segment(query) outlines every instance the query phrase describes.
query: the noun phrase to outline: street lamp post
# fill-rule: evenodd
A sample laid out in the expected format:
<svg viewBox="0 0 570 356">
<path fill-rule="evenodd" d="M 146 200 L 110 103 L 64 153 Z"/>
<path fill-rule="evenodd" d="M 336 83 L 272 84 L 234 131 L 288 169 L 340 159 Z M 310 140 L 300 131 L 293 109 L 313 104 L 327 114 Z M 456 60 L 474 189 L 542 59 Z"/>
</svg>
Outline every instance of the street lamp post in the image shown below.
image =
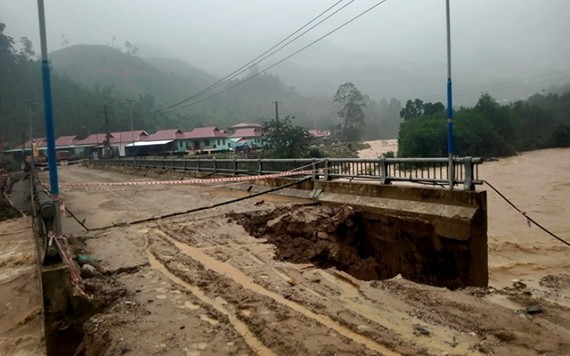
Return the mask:
<svg viewBox="0 0 570 356">
<path fill-rule="evenodd" d="M 447 68 L 448 72 L 447 87 L 447 144 L 449 164 L 448 169 L 448 176 L 450 189 L 453 189 L 454 183 L 454 179 L 455 173 L 453 161 L 453 139 L 452 120 L 453 116 L 452 97 L 451 61 L 450 19 L 450 13 L 449 0 L 446 0 L 446 17 L 447 39 Z"/>
<path fill-rule="evenodd" d="M 39 27 L 40 31 L 41 56 L 42 58 L 41 63 L 43 84 L 44 104 L 46 135 L 50 184 L 50 189 L 51 193 L 57 200 L 59 195 L 59 189 L 56 156 L 54 124 L 51 89 L 51 84 L 50 71 L 48 57 L 46 29 L 44 5 L 43 0 L 37 0 L 38 6 Z"/>
</svg>

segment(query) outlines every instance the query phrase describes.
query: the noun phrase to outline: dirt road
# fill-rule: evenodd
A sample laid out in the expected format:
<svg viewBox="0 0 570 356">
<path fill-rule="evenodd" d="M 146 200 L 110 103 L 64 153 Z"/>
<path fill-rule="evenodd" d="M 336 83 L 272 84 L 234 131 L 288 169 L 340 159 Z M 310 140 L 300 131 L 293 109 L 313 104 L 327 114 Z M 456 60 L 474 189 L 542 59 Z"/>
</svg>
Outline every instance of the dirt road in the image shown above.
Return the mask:
<svg viewBox="0 0 570 356">
<path fill-rule="evenodd" d="M 568 272 L 568 249 L 534 230 L 530 247 L 525 247 L 527 240 L 521 241 L 520 222 L 515 215 L 504 229 L 498 228 L 511 212 L 490 194 L 490 240 L 491 288 L 453 291 L 416 284 L 397 277 L 383 281 L 361 281 L 333 268 L 317 268 L 311 263 L 294 263 L 265 238 L 255 238 L 241 226 L 246 218 L 255 225 L 256 219 L 271 214 L 272 220 L 262 223 L 273 226 L 290 217 L 290 213 L 306 214 L 306 221 L 315 221 L 315 230 L 339 214 L 320 211 L 309 201 L 268 195 L 205 211 L 146 224 L 126 225 L 98 231 L 86 232 L 70 218 L 64 218 L 64 231 L 76 238 L 76 252 L 85 252 L 97 259 L 98 275 L 85 279 L 86 288 L 102 312 L 92 317 L 85 326 L 86 335 L 80 348 L 86 355 L 144 353 L 173 355 L 226 354 L 296 354 L 475 354 L 480 353 L 509 354 L 568 354 L 570 350 L 570 276 Z M 98 227 L 186 210 L 249 194 L 220 187 L 188 186 L 132 186 L 116 188 L 102 187 L 95 189 L 63 188 L 62 195 L 67 207 L 90 228 Z M 96 181 L 140 181 L 157 179 L 77 167 L 61 167 L 61 182 Z M 492 162 L 484 171 L 497 176 L 491 180 L 515 197 L 520 187 L 513 182 L 503 185 L 500 162 Z M 570 187 L 560 179 L 551 193 L 558 207 L 567 210 Z M 562 219 L 555 229 L 568 237 L 566 218 Z M 539 164 L 529 162 L 524 169 L 540 171 Z M 567 159 L 559 167 L 566 173 L 570 168 Z M 530 263 L 542 267 L 528 271 L 523 267 Z M 531 155 L 525 158 L 531 161 L 542 158 Z M 556 261 L 549 261 L 545 255 L 555 256 Z"/>
</svg>

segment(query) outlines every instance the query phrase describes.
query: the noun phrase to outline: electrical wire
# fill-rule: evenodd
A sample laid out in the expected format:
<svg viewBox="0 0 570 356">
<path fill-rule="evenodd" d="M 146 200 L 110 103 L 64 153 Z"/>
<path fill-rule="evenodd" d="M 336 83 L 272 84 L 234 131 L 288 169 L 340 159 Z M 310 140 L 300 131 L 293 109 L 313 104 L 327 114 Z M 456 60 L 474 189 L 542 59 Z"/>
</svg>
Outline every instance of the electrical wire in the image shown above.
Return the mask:
<svg viewBox="0 0 570 356">
<path fill-rule="evenodd" d="M 282 59 L 277 62 L 254 74 L 228 87 L 223 90 L 199 100 L 188 104 L 181 107 L 184 108 L 200 103 L 216 96 L 225 92 L 254 78 L 272 68 L 280 64 L 286 60 L 292 57 L 315 44 L 347 25 L 369 12 L 380 5 L 386 2 L 388 0 L 382 0 L 371 7 L 332 30 L 328 32 L 324 35 L 311 42 L 305 46 Z"/>
<path fill-rule="evenodd" d="M 307 23 L 258 56 L 218 81 L 204 89 L 190 96 L 171 105 L 156 111 L 158 113 L 166 111 L 182 104 L 199 96 L 208 92 L 247 70 L 252 64 L 261 62 L 282 49 L 305 34 L 343 9 L 356 0 L 352 0 L 323 19 L 314 25 L 279 48 L 277 47 L 289 39 L 332 9 L 344 0 L 340 0 L 322 12 Z M 268 53 L 276 48 L 272 53 Z"/>
<path fill-rule="evenodd" d="M 490 183 L 487 180 L 482 181 L 486 184 L 493 190 L 510 205 L 517 211 L 527 219 L 527 220 L 535 225 L 551 236 L 570 247 L 570 243 L 553 233 L 541 225 L 529 216 L 526 212 L 522 211 L 496 188 Z"/>
<path fill-rule="evenodd" d="M 156 217 L 145 218 L 125 223 L 115 224 L 96 228 L 92 228 L 88 231 L 98 231 L 105 230 L 117 227 L 133 225 L 165 219 L 197 212 L 211 209 L 222 206 L 231 204 L 263 195 L 267 194 L 309 181 L 313 177 L 306 177 L 299 180 L 274 188 L 242 197 L 216 203 L 206 206 L 191 209 L 184 211 L 166 214 Z"/>
</svg>

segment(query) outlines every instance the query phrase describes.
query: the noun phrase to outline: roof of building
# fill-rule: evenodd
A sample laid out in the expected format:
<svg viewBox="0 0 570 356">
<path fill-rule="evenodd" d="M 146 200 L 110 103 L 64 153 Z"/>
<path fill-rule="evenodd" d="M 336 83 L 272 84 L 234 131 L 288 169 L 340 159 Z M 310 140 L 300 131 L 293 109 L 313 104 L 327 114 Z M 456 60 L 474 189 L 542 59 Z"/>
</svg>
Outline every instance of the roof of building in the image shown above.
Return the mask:
<svg viewBox="0 0 570 356">
<path fill-rule="evenodd" d="M 187 133 L 184 134 L 184 138 L 196 139 L 201 138 L 225 138 L 229 135 L 221 131 L 216 127 L 196 127 L 198 128 L 194 128 L 191 132 Z"/>
<path fill-rule="evenodd" d="M 230 137 L 261 137 L 262 133 L 260 128 L 241 128 L 239 129 L 238 129 L 229 136 Z"/>
<path fill-rule="evenodd" d="M 164 145 L 173 141 L 174 140 L 153 140 L 151 141 L 140 141 L 127 144 L 126 147 L 136 147 L 149 146 Z"/>
<path fill-rule="evenodd" d="M 106 134 L 102 133 L 104 134 L 98 133 L 100 134 L 91 134 L 87 137 L 83 139 L 79 140 L 77 140 L 77 145 L 95 145 L 102 144 L 106 139 Z"/>
<path fill-rule="evenodd" d="M 262 126 L 261 124 L 255 123 L 241 123 L 231 126 L 229 126 L 228 129 L 232 129 L 247 128 L 261 128 Z"/>
<path fill-rule="evenodd" d="M 145 141 L 159 141 L 168 140 L 183 139 L 185 136 L 183 132 L 179 129 L 167 129 L 165 130 L 159 130 L 154 133 L 149 135 L 149 136 L 144 138 Z"/>
<path fill-rule="evenodd" d="M 78 138 L 78 136 L 76 135 L 68 135 L 66 136 L 62 136 L 58 137 L 55 141 L 55 145 L 58 146 L 70 146 L 77 142 Z"/>
<path fill-rule="evenodd" d="M 33 138 L 38 147 L 46 147 L 47 145 L 46 138 L 44 137 L 40 137 L 42 138 Z M 24 143 L 24 147 L 31 147 L 31 140 L 29 139 Z M 22 148 L 21 144 L 19 147 Z"/>
<path fill-rule="evenodd" d="M 142 139 L 141 136 L 145 138 L 149 136 L 144 130 L 137 130 L 133 131 L 129 131 L 113 132 L 111 134 L 111 144 L 122 143 L 126 143 L 134 141 L 138 141 Z"/>
<path fill-rule="evenodd" d="M 314 137 L 317 138 L 327 137 L 330 136 L 330 131 L 328 130 L 323 130 L 311 129 L 307 131 Z"/>
</svg>

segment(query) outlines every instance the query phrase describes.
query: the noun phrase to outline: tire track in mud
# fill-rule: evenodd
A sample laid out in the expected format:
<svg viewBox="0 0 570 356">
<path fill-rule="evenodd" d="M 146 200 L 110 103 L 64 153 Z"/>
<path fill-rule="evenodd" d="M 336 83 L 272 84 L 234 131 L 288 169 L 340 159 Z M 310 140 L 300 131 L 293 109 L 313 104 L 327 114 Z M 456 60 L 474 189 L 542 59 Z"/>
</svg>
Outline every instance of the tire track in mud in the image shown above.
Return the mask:
<svg viewBox="0 0 570 356">
<path fill-rule="evenodd" d="M 361 290 L 357 280 L 353 277 L 342 271 L 333 270 L 334 274 L 318 268 L 311 268 L 312 272 L 336 286 L 340 292 L 338 296 L 328 296 L 312 288 L 311 284 L 306 282 L 299 278 L 293 277 L 285 270 L 274 266 L 263 258 L 248 251 L 245 254 L 254 256 L 263 265 L 285 281 L 289 283 L 292 281 L 302 287 L 309 293 L 326 302 L 336 302 L 356 315 L 396 333 L 402 340 L 422 348 L 429 346 L 434 351 L 445 352 L 452 344 L 454 352 L 465 354 L 472 352 L 469 348 L 472 344 L 476 343 L 476 339 L 465 335 L 453 330 L 431 323 L 427 326 L 430 332 L 430 338 L 421 338 L 421 344 L 418 344 L 418 338 L 414 333 L 414 329 L 408 325 L 429 324 L 424 321 L 409 315 L 402 310 L 409 309 L 409 305 L 405 305 L 405 301 L 398 301 L 386 294 L 381 295 L 384 302 L 386 298 L 390 299 L 390 305 L 402 305 L 397 309 L 388 309 L 379 307 L 374 301 Z"/>
<path fill-rule="evenodd" d="M 349 275 L 340 277 L 319 269 L 316 273 L 333 284 L 339 287 L 341 294 L 334 299 L 340 301 L 347 309 L 364 318 L 396 333 L 403 339 L 413 344 L 417 344 L 417 337 L 414 333 L 414 330 L 408 325 L 421 324 L 426 324 L 426 322 L 412 317 L 401 310 L 410 308 L 405 306 L 403 300 L 398 301 L 384 293 L 383 298 L 391 298 L 389 305 L 396 305 L 401 304 L 401 308 L 388 310 L 384 308 L 380 309 L 354 284 L 348 281 L 353 278 Z M 454 353 L 466 354 L 470 353 L 469 347 L 473 340 L 464 339 L 466 340 L 459 341 L 454 337 L 445 336 L 451 333 L 456 334 L 460 334 L 453 330 L 447 330 L 440 326 L 430 323 L 428 327 L 431 337 L 421 339 L 421 345 L 416 345 L 423 347 L 429 346 L 433 349 L 443 352 L 448 349 L 453 344 Z M 360 301 L 354 304 L 354 300 Z"/>
<path fill-rule="evenodd" d="M 238 319 L 235 314 L 228 311 L 219 300 L 216 300 L 209 297 L 198 287 L 194 286 L 178 277 L 171 272 L 153 255 L 151 251 L 147 247 L 147 255 L 151 267 L 159 271 L 173 282 L 194 294 L 202 302 L 211 306 L 219 312 L 228 317 L 230 324 L 234 327 L 235 331 L 241 335 L 250 348 L 260 355 L 276 355 L 268 348 L 252 334 L 247 325 Z"/>
<path fill-rule="evenodd" d="M 236 242 L 232 240 L 222 244 L 216 239 L 212 245 L 204 246 L 200 243 L 195 248 L 206 254 L 214 250 L 231 248 L 234 252 L 238 249 L 240 253 L 230 254 L 228 259 L 224 260 L 227 264 L 236 258 L 247 257 L 260 267 L 269 272 L 276 278 L 280 279 L 292 286 L 297 285 L 316 298 L 306 308 L 319 314 L 319 306 L 335 304 L 340 306 L 351 313 L 353 317 L 362 321 L 353 326 L 367 330 L 371 330 L 364 325 L 372 323 L 390 332 L 402 342 L 420 349 L 428 348 L 433 352 L 443 352 L 450 349 L 460 353 L 470 353 L 469 347 L 478 342 L 476 338 L 444 326 L 427 322 L 419 318 L 409 314 L 411 307 L 404 301 L 400 301 L 385 293 L 380 294 L 382 299 L 389 298 L 389 304 L 396 304 L 401 307 L 394 309 L 384 308 L 375 296 L 367 295 L 361 291 L 359 281 L 344 272 L 333 270 L 333 274 L 318 268 L 310 268 L 313 274 L 327 281 L 334 286 L 339 295 L 333 296 L 325 292 L 314 289 L 314 284 L 307 280 L 299 270 L 295 268 L 278 267 L 268 260 L 273 258 L 256 254 L 249 250 L 251 246 L 259 245 L 259 242 Z M 163 232 L 179 242 L 195 244 L 195 239 L 189 241 L 187 235 L 183 238 L 176 233 L 179 229 L 168 226 L 160 226 Z M 430 337 L 418 338 L 417 332 L 412 325 L 423 325 L 429 329 Z M 333 321 L 343 325 L 350 321 L 333 313 L 330 317 Z M 262 287 L 271 291 L 275 291 L 270 284 L 261 283 Z M 265 273 L 257 276 L 268 281 L 269 275 Z M 297 300 L 293 295 L 293 301 L 302 306 L 302 301 Z M 189 228 L 193 225 L 187 221 L 183 224 Z M 366 337 L 375 338 L 370 333 Z M 251 280 L 255 280 L 255 276 L 250 276 Z M 231 233 L 228 238 L 233 239 Z M 240 266 L 235 268 L 241 271 Z"/>
<path fill-rule="evenodd" d="M 384 355 L 397 355 L 397 353 L 376 342 L 372 339 L 357 333 L 332 319 L 327 315 L 318 314 L 307 308 L 293 301 L 287 299 L 283 296 L 275 292 L 269 290 L 256 283 L 239 269 L 227 263 L 218 260 L 205 253 L 201 249 L 184 244 L 169 236 L 164 232 L 160 230 L 153 230 L 160 238 L 171 244 L 178 249 L 181 253 L 202 264 L 205 268 L 230 279 L 242 287 L 257 294 L 271 299 L 277 303 L 286 307 L 306 317 L 315 321 L 354 342 L 362 345 L 369 349 Z"/>
</svg>

